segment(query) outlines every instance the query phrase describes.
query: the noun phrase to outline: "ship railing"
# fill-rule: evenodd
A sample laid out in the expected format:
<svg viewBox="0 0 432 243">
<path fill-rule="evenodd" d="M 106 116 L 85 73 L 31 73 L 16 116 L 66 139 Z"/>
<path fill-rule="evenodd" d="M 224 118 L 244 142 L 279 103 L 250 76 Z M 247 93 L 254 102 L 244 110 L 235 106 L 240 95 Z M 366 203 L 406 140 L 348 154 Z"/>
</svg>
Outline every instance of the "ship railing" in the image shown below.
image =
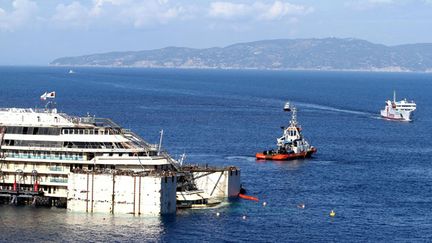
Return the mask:
<svg viewBox="0 0 432 243">
<path fill-rule="evenodd" d="M 6 153 L 5 156 L 9 158 L 24 159 L 44 159 L 55 160 L 80 161 L 84 160 L 84 157 L 81 155 L 50 155 L 26 154 L 22 154 L 10 153 Z"/>
<path fill-rule="evenodd" d="M 44 113 L 52 113 L 52 109 L 42 108 L 36 108 L 32 109 L 30 109 L 31 111 L 29 112 Z"/>
<path fill-rule="evenodd" d="M 168 163 L 169 161 L 171 165 L 178 171 L 180 171 L 180 166 L 179 162 L 175 160 L 164 150 L 162 151 L 160 151 L 159 155 L 160 155 L 167 159 Z"/>
<path fill-rule="evenodd" d="M 123 134 L 127 136 L 134 144 L 140 147 L 146 148 L 146 149 L 150 148 L 150 149 L 154 147 L 155 146 L 147 142 L 135 133 L 129 130 L 128 132 L 124 132 Z"/>
<path fill-rule="evenodd" d="M 0 108 L 0 111 L 10 111 L 24 113 L 35 113 L 33 112 L 40 110 L 36 108 L 35 109 L 29 108 Z M 42 108 L 42 112 L 44 112 L 43 110 Z"/>
<path fill-rule="evenodd" d="M 40 108 L 0 108 L 0 111 L 12 112 L 19 113 L 54 113 L 52 112 L 57 113 L 54 111 L 58 111 L 56 109 Z"/>
<path fill-rule="evenodd" d="M 55 148 L 62 148 L 62 145 L 45 144 L 44 143 L 38 144 L 30 143 L 26 146 L 31 147 L 41 147 L 46 148 L 44 147 Z"/>
<path fill-rule="evenodd" d="M 71 116 L 66 114 L 67 113 L 60 113 L 60 115 L 70 122 L 76 124 L 82 123 L 85 124 L 94 124 L 96 118 L 90 116 L 86 117 Z"/>
<path fill-rule="evenodd" d="M 171 177 L 176 175 L 176 173 L 170 170 L 166 171 L 164 170 L 160 171 L 156 170 L 145 170 L 137 171 L 133 170 L 111 169 L 106 168 L 102 169 L 101 168 L 97 168 L 90 170 L 83 168 L 84 169 L 76 168 L 75 168 L 71 171 L 76 174 L 88 174 L 92 173 L 97 174 L 110 174 L 119 175 L 140 176 L 156 176 Z"/>
<path fill-rule="evenodd" d="M 86 145 L 81 146 L 77 145 L 74 144 L 65 146 L 61 145 L 43 144 L 29 144 L 25 146 L 25 147 L 51 149 L 54 151 L 56 151 L 60 149 L 71 149 L 69 148 L 76 149 L 103 149 L 120 150 L 129 150 L 131 149 L 117 147 L 113 146 L 95 145 L 88 144 Z M 144 148 L 148 147 L 152 147 L 154 145 L 147 144 L 149 145 L 139 146 Z"/>
<path fill-rule="evenodd" d="M 130 141 L 131 141 L 137 146 L 144 148 L 148 151 L 151 150 L 151 151 L 155 151 L 159 148 L 157 144 L 151 144 L 147 142 L 135 133 L 131 131 L 129 131 L 124 133 L 125 136 L 129 137 Z M 166 151 L 163 150 L 159 152 L 159 155 L 162 156 L 167 159 L 168 162 L 178 171 L 180 170 L 180 166 L 178 161 L 174 160 Z"/>
<path fill-rule="evenodd" d="M 120 129 L 121 127 L 116 123 L 109 118 L 94 118 L 93 122 L 98 124 L 98 126 L 105 127 L 115 128 Z"/>
<path fill-rule="evenodd" d="M 59 183 L 68 183 L 68 179 L 66 178 L 50 178 L 49 182 L 50 180 L 50 182 Z"/>
<path fill-rule="evenodd" d="M 74 153 L 80 152 L 80 153 L 88 151 L 85 149 L 96 149 L 100 151 L 98 152 L 105 153 L 110 153 L 114 152 L 123 153 L 131 153 L 144 152 L 148 152 L 149 150 L 141 147 L 137 148 L 104 148 L 91 146 L 81 147 L 76 146 L 68 147 L 57 147 L 55 148 L 51 146 L 43 147 L 37 146 L 31 147 L 33 146 L 26 146 L 26 148 L 34 148 L 38 150 L 48 151 L 52 152 L 63 153 L 71 152 Z M 6 156 L 4 157 L 19 156 L 13 153 L 7 152 L 3 154 Z M 26 158 L 27 154 L 25 155 L 21 154 L 20 156 Z M 35 157 L 42 157 L 40 156 L 32 156 Z M 155 149 L 151 150 L 155 152 Z M 155 147 L 156 145 L 152 146 Z"/>
<path fill-rule="evenodd" d="M 50 166 L 49 169 L 49 171 L 55 171 L 59 172 L 64 171 L 64 167 L 60 166 Z"/>
</svg>

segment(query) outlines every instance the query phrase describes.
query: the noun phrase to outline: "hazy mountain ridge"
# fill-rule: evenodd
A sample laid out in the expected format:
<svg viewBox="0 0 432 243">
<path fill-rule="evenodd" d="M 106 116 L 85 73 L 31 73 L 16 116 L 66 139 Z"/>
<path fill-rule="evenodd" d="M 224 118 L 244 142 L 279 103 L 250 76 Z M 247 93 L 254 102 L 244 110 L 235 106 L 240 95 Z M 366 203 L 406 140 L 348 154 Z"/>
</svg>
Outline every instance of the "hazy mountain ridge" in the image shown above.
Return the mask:
<svg viewBox="0 0 432 243">
<path fill-rule="evenodd" d="M 380 44 L 375 44 L 364 40 L 348 38 L 344 39 L 336 38 L 326 38 L 324 39 L 289 39 L 267 40 L 235 44 L 221 48 L 217 47 L 202 49 L 179 47 L 168 47 L 160 49 L 140 51 L 115 52 L 87 55 L 83 56 L 58 58 L 49 64 L 53 65 L 76 66 L 160 67 L 191 68 L 258 69 L 295 69 L 318 70 L 357 70 L 380 71 L 409 71 L 432 72 L 432 43 L 399 45 L 395 46 L 387 46 Z"/>
</svg>

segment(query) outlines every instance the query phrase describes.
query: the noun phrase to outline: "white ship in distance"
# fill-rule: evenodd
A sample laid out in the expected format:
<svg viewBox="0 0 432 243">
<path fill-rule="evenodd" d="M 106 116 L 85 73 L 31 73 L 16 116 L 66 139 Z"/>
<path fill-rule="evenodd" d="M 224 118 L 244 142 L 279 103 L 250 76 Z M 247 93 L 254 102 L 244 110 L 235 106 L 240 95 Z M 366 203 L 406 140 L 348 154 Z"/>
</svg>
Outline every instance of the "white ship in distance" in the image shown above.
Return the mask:
<svg viewBox="0 0 432 243">
<path fill-rule="evenodd" d="M 400 101 L 396 101 L 396 93 L 394 90 L 393 101 L 389 100 L 386 101 L 386 105 L 382 111 L 381 109 L 381 116 L 384 118 L 392 120 L 405 121 L 412 121 L 412 114 L 416 109 L 416 105 L 414 101 L 407 101 L 407 99 L 406 98 Z"/>
</svg>

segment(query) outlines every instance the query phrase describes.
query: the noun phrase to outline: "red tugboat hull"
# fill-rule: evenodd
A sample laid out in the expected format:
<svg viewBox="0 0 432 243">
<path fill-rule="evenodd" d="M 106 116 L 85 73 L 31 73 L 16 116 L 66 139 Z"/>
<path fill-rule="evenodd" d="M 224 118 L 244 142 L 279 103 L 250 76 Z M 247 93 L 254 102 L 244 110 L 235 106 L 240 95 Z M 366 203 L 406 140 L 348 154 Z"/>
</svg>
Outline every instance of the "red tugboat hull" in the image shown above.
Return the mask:
<svg viewBox="0 0 432 243">
<path fill-rule="evenodd" d="M 257 159 L 262 160 L 280 160 L 278 161 L 285 160 L 289 160 L 298 159 L 307 158 L 311 157 L 312 154 L 317 152 L 317 149 L 315 148 L 311 148 L 310 150 L 303 152 L 299 153 L 283 154 L 277 154 L 279 153 L 271 154 L 257 153 L 256 156 Z"/>
</svg>

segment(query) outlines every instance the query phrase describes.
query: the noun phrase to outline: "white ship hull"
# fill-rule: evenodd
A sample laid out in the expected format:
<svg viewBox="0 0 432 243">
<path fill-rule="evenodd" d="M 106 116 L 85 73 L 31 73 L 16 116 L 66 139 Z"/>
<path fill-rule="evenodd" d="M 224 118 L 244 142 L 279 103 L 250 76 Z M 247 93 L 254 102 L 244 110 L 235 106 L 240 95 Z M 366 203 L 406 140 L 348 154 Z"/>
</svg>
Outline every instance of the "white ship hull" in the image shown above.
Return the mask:
<svg viewBox="0 0 432 243">
<path fill-rule="evenodd" d="M 384 118 L 393 120 L 406 121 L 411 121 L 411 111 L 400 111 L 394 110 L 390 108 L 390 110 L 387 106 L 384 110 L 381 110 L 381 116 Z"/>
</svg>

